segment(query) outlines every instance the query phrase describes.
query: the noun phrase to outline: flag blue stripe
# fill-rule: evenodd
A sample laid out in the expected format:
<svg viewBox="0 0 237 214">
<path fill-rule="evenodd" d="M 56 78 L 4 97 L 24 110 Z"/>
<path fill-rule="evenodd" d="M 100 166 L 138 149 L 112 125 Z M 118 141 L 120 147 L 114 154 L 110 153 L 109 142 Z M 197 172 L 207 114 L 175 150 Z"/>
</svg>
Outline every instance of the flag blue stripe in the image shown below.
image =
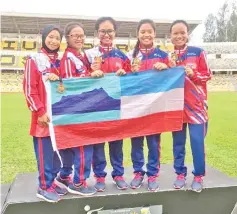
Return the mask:
<svg viewBox="0 0 237 214">
<path fill-rule="evenodd" d="M 99 122 L 115 120 L 120 120 L 120 112 L 119 110 L 115 110 L 115 111 L 94 112 L 81 114 L 75 114 L 73 115 L 69 114 L 53 116 L 53 125 L 66 125 L 79 124 L 93 122 Z M 77 131 L 80 132 L 80 130 Z"/>
<path fill-rule="evenodd" d="M 175 68 L 174 68 L 162 71 L 151 70 L 147 71 L 129 74 L 120 78 L 121 96 L 129 96 L 146 94 L 162 92 L 168 91 L 172 89 L 179 88 L 183 88 L 184 86 L 184 77 L 185 73 L 183 67 L 177 67 Z"/>
</svg>

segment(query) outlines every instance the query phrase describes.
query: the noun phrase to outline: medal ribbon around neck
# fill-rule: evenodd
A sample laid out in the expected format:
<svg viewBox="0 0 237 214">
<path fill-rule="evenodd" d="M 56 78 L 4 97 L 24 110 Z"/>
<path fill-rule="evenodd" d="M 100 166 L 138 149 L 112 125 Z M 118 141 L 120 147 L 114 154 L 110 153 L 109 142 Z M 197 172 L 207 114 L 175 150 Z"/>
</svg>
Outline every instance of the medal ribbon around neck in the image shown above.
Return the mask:
<svg viewBox="0 0 237 214">
<path fill-rule="evenodd" d="M 61 77 L 61 73 L 58 69 L 55 64 L 52 60 L 44 50 L 41 51 L 45 54 L 52 65 L 53 67 L 56 71 L 59 77 L 59 84 L 57 90 L 59 93 L 63 93 L 65 90 L 65 86 L 64 88 L 63 82 Z"/>
</svg>

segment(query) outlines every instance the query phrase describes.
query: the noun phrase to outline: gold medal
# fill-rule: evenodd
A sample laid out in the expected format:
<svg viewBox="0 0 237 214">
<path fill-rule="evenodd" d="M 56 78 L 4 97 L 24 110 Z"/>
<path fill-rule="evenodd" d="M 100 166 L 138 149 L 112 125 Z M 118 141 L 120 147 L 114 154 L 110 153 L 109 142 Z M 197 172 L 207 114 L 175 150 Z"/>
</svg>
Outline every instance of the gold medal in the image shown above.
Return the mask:
<svg viewBox="0 0 237 214">
<path fill-rule="evenodd" d="M 132 62 L 132 66 L 134 66 L 138 67 L 138 70 L 141 62 L 141 60 L 139 58 L 135 57 Z M 137 71 L 131 71 L 135 73 Z M 135 69 L 137 69 L 136 67 Z"/>
<path fill-rule="evenodd" d="M 98 64 L 102 63 L 102 57 L 100 56 L 96 56 L 94 59 L 95 64 L 96 63 L 100 63 Z"/>
<path fill-rule="evenodd" d="M 65 89 L 64 85 L 63 84 L 61 80 L 58 86 L 57 91 L 60 93 L 64 93 Z"/>
<path fill-rule="evenodd" d="M 132 64 L 135 65 L 140 65 L 141 61 L 139 58 L 135 57 L 133 60 Z"/>
<path fill-rule="evenodd" d="M 178 55 L 174 52 L 172 53 L 171 54 L 171 60 L 173 60 L 175 62 L 179 61 L 178 60 Z"/>
</svg>

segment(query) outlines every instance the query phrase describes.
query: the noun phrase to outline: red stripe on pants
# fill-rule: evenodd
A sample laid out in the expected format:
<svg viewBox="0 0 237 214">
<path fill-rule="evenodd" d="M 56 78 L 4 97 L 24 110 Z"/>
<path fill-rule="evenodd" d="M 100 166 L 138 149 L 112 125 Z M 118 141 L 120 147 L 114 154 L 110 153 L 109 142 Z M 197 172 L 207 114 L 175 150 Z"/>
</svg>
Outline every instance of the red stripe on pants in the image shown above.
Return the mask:
<svg viewBox="0 0 237 214">
<path fill-rule="evenodd" d="M 84 149 L 82 145 L 80 148 L 79 146 L 80 152 L 80 182 L 84 181 L 84 163 L 85 165 L 84 159 L 85 161 L 84 156 Z"/>
<path fill-rule="evenodd" d="M 40 177 L 41 181 L 42 189 L 46 189 L 47 187 L 46 188 L 46 183 L 44 169 L 44 162 L 43 153 L 43 149 L 42 138 L 38 138 L 39 154 L 39 160 L 40 164 L 39 162 L 40 168 L 39 166 L 40 170 Z"/>
</svg>

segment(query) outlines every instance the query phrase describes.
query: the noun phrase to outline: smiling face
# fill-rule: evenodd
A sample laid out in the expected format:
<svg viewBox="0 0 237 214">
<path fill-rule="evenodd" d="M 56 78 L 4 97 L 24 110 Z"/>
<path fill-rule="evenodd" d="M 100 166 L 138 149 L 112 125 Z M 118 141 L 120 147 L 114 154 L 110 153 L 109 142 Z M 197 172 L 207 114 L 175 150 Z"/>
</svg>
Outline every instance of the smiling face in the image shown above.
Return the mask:
<svg viewBox="0 0 237 214">
<path fill-rule="evenodd" d="M 67 38 L 68 46 L 76 50 L 81 50 L 84 44 L 85 38 L 84 30 L 81 27 L 77 26 L 74 28 L 73 28 L 67 36 Z"/>
<path fill-rule="evenodd" d="M 111 22 L 107 20 L 107 21 L 102 22 L 99 26 L 98 33 L 98 37 L 101 43 L 106 46 L 111 45 L 115 37 L 116 32 L 115 31 L 114 26 Z"/>
<path fill-rule="evenodd" d="M 155 32 L 151 24 L 147 23 L 143 23 L 145 24 L 142 24 L 138 32 L 138 38 L 142 47 L 148 47 L 152 46 L 155 36 Z"/>
<path fill-rule="evenodd" d="M 178 23 L 174 25 L 171 30 L 171 40 L 175 47 L 178 48 L 183 48 L 186 44 L 188 41 L 188 30 L 186 25 L 182 23 Z"/>
<path fill-rule="evenodd" d="M 59 48 L 60 46 L 61 38 L 60 33 L 56 30 L 52 30 L 47 36 L 45 39 L 45 44 L 47 47 L 48 48 L 53 51 Z"/>
</svg>

